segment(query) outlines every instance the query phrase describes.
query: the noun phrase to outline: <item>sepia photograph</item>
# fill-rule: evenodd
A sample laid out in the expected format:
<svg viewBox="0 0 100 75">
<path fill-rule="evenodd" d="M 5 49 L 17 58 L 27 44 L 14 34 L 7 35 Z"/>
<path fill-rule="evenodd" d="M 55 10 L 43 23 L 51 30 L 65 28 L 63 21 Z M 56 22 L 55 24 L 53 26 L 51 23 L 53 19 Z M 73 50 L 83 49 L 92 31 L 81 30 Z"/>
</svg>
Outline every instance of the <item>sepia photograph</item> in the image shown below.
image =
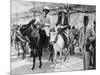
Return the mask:
<svg viewBox="0 0 100 75">
<path fill-rule="evenodd" d="M 61 72 L 77 71 L 90 70 L 96 70 L 96 5 L 85 5 L 81 4 L 61 3 L 44 2 L 34 1 L 14 0 L 10 0 L 10 70 L 11 75 L 20 75 L 29 74 L 42 73 Z"/>
</svg>

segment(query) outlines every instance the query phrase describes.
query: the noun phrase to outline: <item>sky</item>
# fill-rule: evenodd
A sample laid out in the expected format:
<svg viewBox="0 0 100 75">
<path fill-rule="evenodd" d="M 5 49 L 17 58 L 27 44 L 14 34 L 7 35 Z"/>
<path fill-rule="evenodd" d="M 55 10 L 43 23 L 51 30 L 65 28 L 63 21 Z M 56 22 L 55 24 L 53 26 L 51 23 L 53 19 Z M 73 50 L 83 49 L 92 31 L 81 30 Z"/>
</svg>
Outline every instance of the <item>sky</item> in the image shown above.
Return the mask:
<svg viewBox="0 0 100 75">
<path fill-rule="evenodd" d="M 34 7 L 34 1 L 30 1 L 18 0 L 11 0 L 11 13 L 13 14 L 17 13 L 21 13 L 25 11 L 27 11 L 32 8 Z M 58 6 L 63 6 L 65 4 L 59 3 L 61 4 L 57 3 L 53 3 L 41 2 L 36 2 L 35 0 L 35 8 L 39 8 L 42 9 L 46 6 L 47 6 L 51 8 L 56 8 Z"/>
<path fill-rule="evenodd" d="M 29 2 L 28 1 L 16 0 L 11 0 L 11 13 L 13 14 L 17 13 L 21 13 L 28 10 L 34 6 Z"/>
</svg>

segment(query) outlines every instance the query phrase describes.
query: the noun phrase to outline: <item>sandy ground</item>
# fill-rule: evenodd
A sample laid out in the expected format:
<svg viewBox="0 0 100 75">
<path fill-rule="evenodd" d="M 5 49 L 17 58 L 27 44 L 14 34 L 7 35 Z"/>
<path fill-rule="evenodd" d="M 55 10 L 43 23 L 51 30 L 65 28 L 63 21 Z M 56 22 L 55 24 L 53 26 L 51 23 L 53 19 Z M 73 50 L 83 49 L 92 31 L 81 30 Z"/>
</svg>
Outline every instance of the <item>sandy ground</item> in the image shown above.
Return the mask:
<svg viewBox="0 0 100 75">
<path fill-rule="evenodd" d="M 78 54 L 72 55 L 71 56 L 69 60 L 68 62 L 68 60 L 60 62 L 57 62 L 55 66 L 54 63 L 50 63 L 48 60 L 49 56 L 46 54 L 47 55 L 43 55 L 42 60 L 43 64 L 41 69 L 37 67 L 39 66 L 39 64 L 38 57 L 36 60 L 36 66 L 34 70 L 31 70 L 32 64 L 32 57 L 31 59 L 28 55 L 27 58 L 23 60 L 20 55 L 20 57 L 18 57 L 16 53 L 18 53 L 14 50 L 15 49 L 11 50 L 11 74 L 14 75 L 19 75 L 28 74 L 39 73 L 56 72 L 67 71 L 71 71 L 82 70 L 83 68 L 83 62 L 82 55 Z"/>
</svg>

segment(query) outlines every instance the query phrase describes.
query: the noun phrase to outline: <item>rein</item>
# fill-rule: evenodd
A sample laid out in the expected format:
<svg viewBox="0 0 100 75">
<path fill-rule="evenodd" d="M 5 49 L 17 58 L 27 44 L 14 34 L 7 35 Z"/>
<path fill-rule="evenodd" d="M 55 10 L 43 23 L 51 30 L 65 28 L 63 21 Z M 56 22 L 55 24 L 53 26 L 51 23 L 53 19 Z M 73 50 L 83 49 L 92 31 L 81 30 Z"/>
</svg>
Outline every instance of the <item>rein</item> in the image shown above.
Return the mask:
<svg viewBox="0 0 100 75">
<path fill-rule="evenodd" d="M 21 33 L 23 34 L 31 27 L 29 26 L 26 30 Z"/>
<path fill-rule="evenodd" d="M 34 23 L 36 20 L 37 19 L 33 20 L 33 19 L 26 25 L 30 25 L 29 26 L 26 30 L 22 32 L 22 34 L 26 32 L 30 27 L 33 23 L 34 25 Z"/>
</svg>

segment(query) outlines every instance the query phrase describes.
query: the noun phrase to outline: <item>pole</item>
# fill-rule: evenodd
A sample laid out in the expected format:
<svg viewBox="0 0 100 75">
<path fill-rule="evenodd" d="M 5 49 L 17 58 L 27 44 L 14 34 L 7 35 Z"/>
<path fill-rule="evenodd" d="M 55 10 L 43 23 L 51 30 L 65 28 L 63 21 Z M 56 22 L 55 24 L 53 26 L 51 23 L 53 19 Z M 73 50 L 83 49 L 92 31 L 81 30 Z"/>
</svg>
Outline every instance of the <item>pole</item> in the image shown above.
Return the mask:
<svg viewBox="0 0 100 75">
<path fill-rule="evenodd" d="M 66 7 L 67 15 L 67 21 L 69 26 L 69 20 L 70 22 L 69 18 L 70 19 L 69 9 L 69 5 L 68 3 Z"/>
<path fill-rule="evenodd" d="M 84 49 L 83 54 L 84 52 L 83 59 L 84 70 L 88 70 L 89 69 L 90 59 L 89 51 L 86 51 L 89 49 L 86 47 L 87 41 L 87 37 L 86 33 L 87 35 L 86 30 L 87 26 L 84 26 Z"/>
<path fill-rule="evenodd" d="M 69 4 L 67 4 L 67 14 L 68 26 L 69 24 L 69 18 L 70 20 L 69 11 Z"/>
<path fill-rule="evenodd" d="M 16 5 L 16 26 L 17 24 L 17 3 Z"/>
<path fill-rule="evenodd" d="M 85 38 L 86 33 L 85 32 L 85 27 L 84 29 L 84 43 L 83 54 L 83 69 L 86 70 L 86 62 L 85 55 L 86 47 L 85 40 L 86 36 Z"/>
<path fill-rule="evenodd" d="M 35 19 L 35 2 L 34 0 L 34 4 L 33 9 L 34 7 L 33 19 Z"/>
</svg>

